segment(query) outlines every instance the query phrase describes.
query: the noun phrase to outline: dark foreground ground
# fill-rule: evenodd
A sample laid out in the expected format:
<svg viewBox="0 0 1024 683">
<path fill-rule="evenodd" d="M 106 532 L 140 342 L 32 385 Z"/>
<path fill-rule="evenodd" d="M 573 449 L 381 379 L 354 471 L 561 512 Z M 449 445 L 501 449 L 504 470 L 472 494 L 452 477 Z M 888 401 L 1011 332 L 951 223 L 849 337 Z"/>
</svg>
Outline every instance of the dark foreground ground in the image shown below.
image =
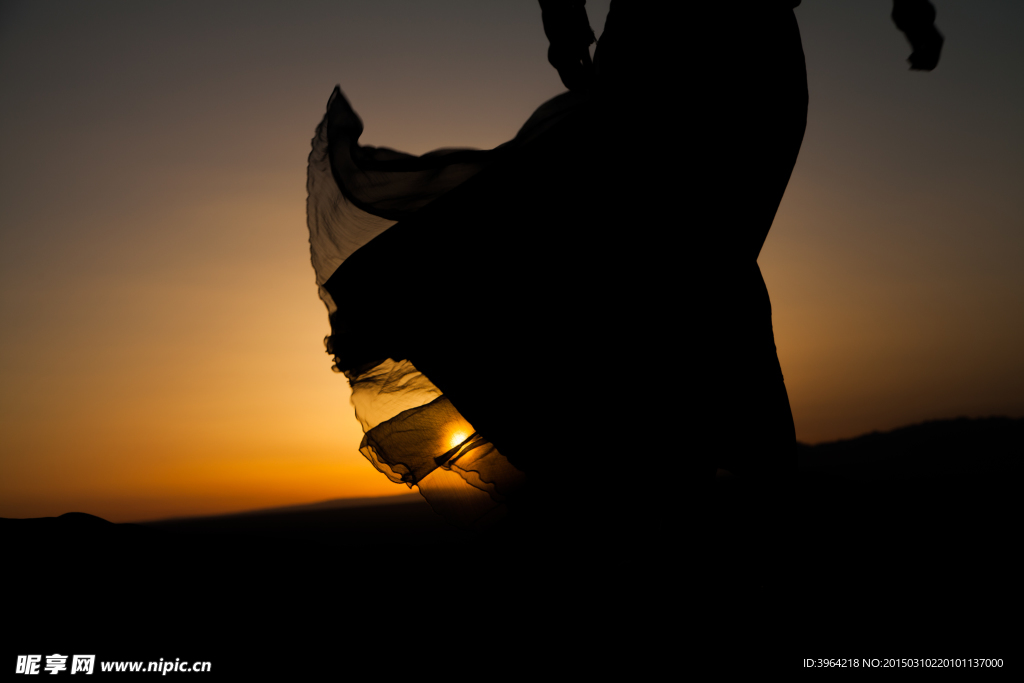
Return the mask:
<svg viewBox="0 0 1024 683">
<path fill-rule="evenodd" d="M 357 507 L 330 505 L 142 525 L 115 524 L 78 512 L 55 518 L 2 521 L 5 641 L 0 669 L 15 667 L 16 654 L 95 653 L 98 660 L 211 661 L 210 679 L 274 671 L 285 678 L 416 675 L 435 667 L 443 676 L 474 677 L 506 671 L 576 677 L 598 672 L 646 679 L 668 662 L 678 673 L 741 666 L 757 671 L 799 670 L 805 658 L 999 658 L 1014 667 L 1020 609 L 1020 465 L 1024 447 L 1024 420 L 991 419 L 935 422 L 802 450 L 798 475 L 771 485 L 720 480 L 707 490 L 662 493 L 645 516 L 643 499 L 633 499 L 620 527 L 587 528 L 579 522 L 552 521 L 547 532 L 511 526 L 476 535 L 449 527 L 419 500 Z"/>
</svg>

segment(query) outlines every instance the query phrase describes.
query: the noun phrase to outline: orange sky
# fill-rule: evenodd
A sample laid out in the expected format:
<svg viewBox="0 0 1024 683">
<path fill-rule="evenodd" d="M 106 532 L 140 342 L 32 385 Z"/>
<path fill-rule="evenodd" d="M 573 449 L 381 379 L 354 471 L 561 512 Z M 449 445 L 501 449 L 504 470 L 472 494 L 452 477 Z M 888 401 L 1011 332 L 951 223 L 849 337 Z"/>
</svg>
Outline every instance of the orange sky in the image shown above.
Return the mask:
<svg viewBox="0 0 1024 683">
<path fill-rule="evenodd" d="M 348 387 L 322 350 L 328 317 L 316 293 L 305 228 L 305 156 L 331 90 L 338 82 L 367 125 L 363 142 L 419 154 L 441 146 L 492 147 L 510 138 L 535 107 L 563 89 L 548 64 L 539 11 L 531 2 L 378 2 L 292 3 L 6 3 L 0 10 L 0 81 L 6 100 L 0 116 L 0 301 L 4 323 L 0 336 L 0 517 L 50 516 L 77 509 L 120 522 L 401 492 L 356 451 L 362 434 L 348 403 Z M 796 170 L 759 262 L 772 297 L 776 338 L 800 440 L 814 443 L 946 416 L 1024 415 L 1024 92 L 1024 51 L 1013 27 L 1023 26 L 1024 10 L 1015 2 L 935 3 L 948 45 L 938 69 L 929 75 L 906 71 L 907 46 L 889 20 L 886 2 L 807 1 L 798 10 L 810 75 L 810 122 Z M 600 34 L 608 3 L 589 0 L 591 22 Z"/>
</svg>

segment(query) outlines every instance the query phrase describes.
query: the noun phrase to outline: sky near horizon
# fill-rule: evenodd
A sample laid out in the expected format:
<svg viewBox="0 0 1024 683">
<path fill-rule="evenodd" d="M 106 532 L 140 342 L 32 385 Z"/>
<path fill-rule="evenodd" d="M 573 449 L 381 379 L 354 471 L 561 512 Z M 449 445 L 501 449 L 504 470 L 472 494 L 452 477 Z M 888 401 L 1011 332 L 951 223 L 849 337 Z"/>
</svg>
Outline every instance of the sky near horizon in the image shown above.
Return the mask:
<svg viewBox="0 0 1024 683">
<path fill-rule="evenodd" d="M 337 83 L 366 124 L 361 142 L 418 154 L 442 147 L 491 148 L 511 138 L 536 107 L 565 89 L 547 58 L 539 7 L 534 0 L 94 2 L 0 2 L 0 317 L 0 517 L 36 517 L 81 510 L 120 522 L 406 492 L 383 477 L 357 452 L 362 433 L 349 404 L 349 388 L 323 351 L 328 319 L 316 292 L 305 225 L 305 169 L 311 136 Z M 776 341 L 800 441 L 818 443 L 932 419 L 1024 414 L 1024 44 L 1024 4 L 1010 0 L 934 1 L 947 45 L 934 73 L 908 71 L 909 46 L 890 21 L 888 0 L 805 0 L 797 10 L 808 67 L 809 121 L 798 163 L 759 261 L 772 299 Z M 599 36 L 609 2 L 588 1 L 588 13 Z M 618 400 L 610 372 L 607 401 Z"/>
</svg>

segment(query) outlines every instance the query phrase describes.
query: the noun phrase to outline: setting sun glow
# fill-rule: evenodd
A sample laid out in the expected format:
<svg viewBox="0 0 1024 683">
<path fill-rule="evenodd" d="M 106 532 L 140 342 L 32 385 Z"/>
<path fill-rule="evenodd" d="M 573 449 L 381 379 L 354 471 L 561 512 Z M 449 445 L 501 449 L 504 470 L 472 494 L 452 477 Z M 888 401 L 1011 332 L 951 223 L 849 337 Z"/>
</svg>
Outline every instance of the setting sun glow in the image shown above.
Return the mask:
<svg viewBox="0 0 1024 683">
<path fill-rule="evenodd" d="M 449 441 L 449 449 L 457 447 L 467 439 L 469 435 L 461 431 L 456 431 L 458 432 L 453 433 Z"/>
</svg>

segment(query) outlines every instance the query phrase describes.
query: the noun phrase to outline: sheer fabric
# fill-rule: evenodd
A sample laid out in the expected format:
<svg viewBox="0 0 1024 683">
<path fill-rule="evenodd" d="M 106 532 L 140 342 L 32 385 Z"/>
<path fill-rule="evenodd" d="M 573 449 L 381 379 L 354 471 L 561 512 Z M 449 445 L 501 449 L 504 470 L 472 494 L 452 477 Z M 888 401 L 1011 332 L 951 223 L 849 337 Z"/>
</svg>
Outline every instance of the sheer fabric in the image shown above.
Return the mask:
<svg viewBox="0 0 1024 683">
<path fill-rule="evenodd" d="M 365 433 L 359 451 L 380 471 L 393 481 L 417 487 L 436 511 L 457 524 L 473 527 L 504 516 L 506 500 L 523 486 L 526 477 L 474 429 L 435 385 L 407 359 L 353 357 L 365 316 L 358 294 L 337 302 L 325 285 L 339 268 L 355 252 L 394 225 L 545 132 L 586 100 L 584 96 L 567 92 L 543 104 L 526 123 L 514 139 L 492 150 L 442 149 L 418 157 L 388 149 L 358 145 L 363 126 L 338 87 L 329 99 L 326 116 L 317 129 L 309 159 L 307 215 L 312 259 L 320 295 L 328 309 L 333 335 L 325 340 L 329 353 L 335 354 L 335 370 L 344 373 L 352 388 L 352 405 Z M 433 278 L 424 276 L 422 283 L 428 289 Z M 382 281 L 392 274 L 379 272 Z"/>
<path fill-rule="evenodd" d="M 326 116 L 317 128 L 309 158 L 307 185 L 307 215 L 312 259 L 320 295 L 333 319 L 338 307 L 324 286 L 341 264 L 357 250 L 395 224 L 461 184 L 514 149 L 529 143 L 568 115 L 588 99 L 583 95 L 566 92 L 546 102 L 527 121 L 514 139 L 492 150 L 440 149 L 418 157 L 389 149 L 358 145 L 363 129 L 361 121 L 337 86 L 329 99 Z"/>
</svg>

